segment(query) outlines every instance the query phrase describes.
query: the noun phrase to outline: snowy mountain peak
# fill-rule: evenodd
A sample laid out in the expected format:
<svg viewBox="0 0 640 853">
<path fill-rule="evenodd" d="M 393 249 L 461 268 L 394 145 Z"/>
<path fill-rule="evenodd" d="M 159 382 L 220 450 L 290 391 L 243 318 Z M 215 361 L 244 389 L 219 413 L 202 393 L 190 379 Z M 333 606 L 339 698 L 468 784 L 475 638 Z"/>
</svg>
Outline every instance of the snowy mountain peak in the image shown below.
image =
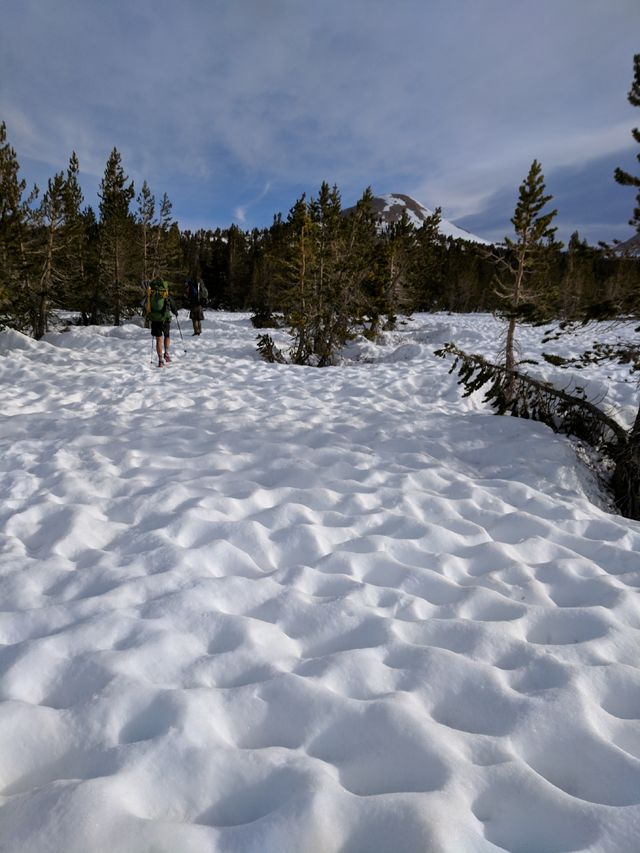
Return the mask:
<svg viewBox="0 0 640 853">
<path fill-rule="evenodd" d="M 615 247 L 615 251 L 618 255 L 636 258 L 640 257 L 640 232 L 626 241 L 618 244 Z"/>
<path fill-rule="evenodd" d="M 399 220 L 402 215 L 403 210 L 406 210 L 409 219 L 417 228 L 421 227 L 425 220 L 435 212 L 404 193 L 391 193 L 373 198 L 374 208 L 385 223 L 391 223 Z M 440 228 L 440 233 L 450 237 L 488 245 L 489 241 L 483 239 L 463 229 L 446 219 L 441 219 Z"/>
</svg>

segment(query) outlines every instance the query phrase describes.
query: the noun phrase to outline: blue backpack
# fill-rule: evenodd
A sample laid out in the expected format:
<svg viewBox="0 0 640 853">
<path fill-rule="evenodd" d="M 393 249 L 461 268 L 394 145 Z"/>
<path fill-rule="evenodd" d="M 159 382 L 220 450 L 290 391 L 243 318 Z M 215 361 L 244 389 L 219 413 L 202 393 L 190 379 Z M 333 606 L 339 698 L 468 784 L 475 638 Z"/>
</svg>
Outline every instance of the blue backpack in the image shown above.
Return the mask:
<svg viewBox="0 0 640 853">
<path fill-rule="evenodd" d="M 202 281 L 190 279 L 188 281 L 187 297 L 191 308 L 198 306 L 204 307 L 207 304 L 208 292 Z"/>
</svg>

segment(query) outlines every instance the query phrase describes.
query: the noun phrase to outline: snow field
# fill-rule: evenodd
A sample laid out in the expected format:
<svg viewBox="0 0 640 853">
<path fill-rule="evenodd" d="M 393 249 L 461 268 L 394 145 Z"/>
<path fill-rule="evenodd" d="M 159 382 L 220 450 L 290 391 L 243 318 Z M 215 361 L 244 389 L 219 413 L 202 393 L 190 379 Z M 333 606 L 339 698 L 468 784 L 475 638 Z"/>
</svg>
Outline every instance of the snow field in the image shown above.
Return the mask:
<svg viewBox="0 0 640 853">
<path fill-rule="evenodd" d="M 0 851 L 81 853 L 334 851 L 342 853 L 634 851 L 640 836 L 640 525 L 610 513 L 593 475 L 577 460 L 572 444 L 540 424 L 491 416 L 478 395 L 466 400 L 435 349 L 447 340 L 491 356 L 500 327 L 488 316 L 419 315 L 378 348 L 359 340 L 342 366 L 323 370 L 260 363 L 249 316 L 208 312 L 200 340 L 173 335 L 174 363 L 162 370 L 151 367 L 151 337 L 138 327 L 72 329 L 36 343 L 13 332 L 0 332 L 0 471 Z M 629 423 L 637 396 L 627 367 L 608 364 L 574 376 L 599 394 Z M 539 344 L 541 330 L 521 331 L 524 353 L 583 351 L 595 333 L 590 326 L 553 347 Z M 544 376 L 566 375 L 541 362 Z"/>
</svg>

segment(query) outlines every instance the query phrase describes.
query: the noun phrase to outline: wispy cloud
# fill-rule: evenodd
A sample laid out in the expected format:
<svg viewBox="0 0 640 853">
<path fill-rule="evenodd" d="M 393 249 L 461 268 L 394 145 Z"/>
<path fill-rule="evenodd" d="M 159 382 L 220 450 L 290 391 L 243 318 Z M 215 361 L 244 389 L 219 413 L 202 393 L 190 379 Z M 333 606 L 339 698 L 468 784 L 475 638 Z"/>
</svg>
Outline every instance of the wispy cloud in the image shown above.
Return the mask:
<svg viewBox="0 0 640 853">
<path fill-rule="evenodd" d="M 630 145 L 629 128 L 638 122 L 626 100 L 640 23 L 638 0 L 578 0 L 538 0 L 535 6 L 503 0 L 406 0 L 392 5 L 381 0 L 324 0 L 237 0 L 233 3 L 161 0 L 55 0 L 4 0 L 0 56 L 0 111 L 18 154 L 56 171 L 65 167 L 72 149 L 77 151 L 84 174 L 98 180 L 111 147 L 118 146 L 130 175 L 170 194 L 177 219 L 235 217 L 241 224 L 269 224 L 264 211 L 288 209 L 301 187 L 314 191 L 323 179 L 338 183 L 348 195 L 357 195 L 369 183 L 379 190 L 407 191 L 431 206 L 441 205 L 449 218 L 480 213 L 496 191 L 521 180 L 534 156 L 549 170 L 592 160 Z"/>
</svg>

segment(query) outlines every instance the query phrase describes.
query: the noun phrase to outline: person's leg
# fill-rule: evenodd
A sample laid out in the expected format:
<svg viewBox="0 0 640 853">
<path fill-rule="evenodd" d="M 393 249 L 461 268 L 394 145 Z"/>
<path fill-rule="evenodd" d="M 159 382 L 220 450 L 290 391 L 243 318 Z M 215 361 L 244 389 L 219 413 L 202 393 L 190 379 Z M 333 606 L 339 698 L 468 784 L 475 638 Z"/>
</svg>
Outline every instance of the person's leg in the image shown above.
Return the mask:
<svg viewBox="0 0 640 853">
<path fill-rule="evenodd" d="M 170 362 L 171 360 L 169 352 L 171 343 L 170 338 L 170 321 L 165 323 L 163 331 L 164 333 L 164 356 L 166 361 Z"/>
<path fill-rule="evenodd" d="M 163 358 L 163 323 L 159 321 L 151 320 L 151 334 L 155 341 L 155 347 L 158 358 L 158 367 L 162 367 L 164 363 Z"/>
</svg>

